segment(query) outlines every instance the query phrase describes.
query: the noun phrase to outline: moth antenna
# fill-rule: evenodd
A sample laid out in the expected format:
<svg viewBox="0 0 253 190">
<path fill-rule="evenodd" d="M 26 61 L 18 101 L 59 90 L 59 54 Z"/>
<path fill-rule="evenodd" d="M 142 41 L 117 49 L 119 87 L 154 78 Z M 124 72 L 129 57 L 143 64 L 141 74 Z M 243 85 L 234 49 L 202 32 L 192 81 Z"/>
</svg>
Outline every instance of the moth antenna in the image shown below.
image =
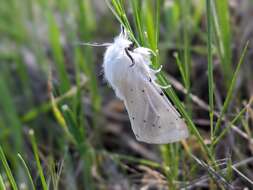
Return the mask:
<svg viewBox="0 0 253 190">
<path fill-rule="evenodd" d="M 75 45 L 91 46 L 94 47 L 104 47 L 105 46 L 106 47 L 111 45 L 114 43 L 100 43 L 92 42 L 94 43 L 86 42 L 76 42 Z"/>
<path fill-rule="evenodd" d="M 124 25 L 121 24 L 121 29 L 120 36 L 121 36 L 126 39 L 128 38 L 128 35 L 127 30 L 124 26 Z"/>
<path fill-rule="evenodd" d="M 124 36 L 125 34 L 125 29 L 123 25 L 121 23 L 120 29 L 121 27 L 121 32 Z"/>
</svg>

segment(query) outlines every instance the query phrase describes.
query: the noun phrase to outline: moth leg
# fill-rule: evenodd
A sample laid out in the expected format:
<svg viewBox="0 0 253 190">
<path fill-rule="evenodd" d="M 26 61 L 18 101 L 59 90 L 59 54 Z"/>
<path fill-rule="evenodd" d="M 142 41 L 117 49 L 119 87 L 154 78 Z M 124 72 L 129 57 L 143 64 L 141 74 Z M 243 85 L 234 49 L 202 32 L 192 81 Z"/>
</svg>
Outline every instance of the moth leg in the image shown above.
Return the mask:
<svg viewBox="0 0 253 190">
<path fill-rule="evenodd" d="M 124 49 L 127 56 L 128 56 L 132 63 L 130 66 L 131 67 L 133 67 L 135 64 L 135 62 L 133 58 L 129 53 L 126 47 L 125 49 Z"/>
<path fill-rule="evenodd" d="M 169 85 L 163 86 L 154 81 L 153 82 L 154 84 L 159 87 L 163 89 L 166 89 L 171 88 L 171 85 Z"/>
<path fill-rule="evenodd" d="M 163 86 L 159 84 L 156 82 L 154 77 L 151 76 L 153 75 L 148 74 L 148 81 L 152 83 L 156 86 L 162 89 L 166 89 L 171 88 L 171 85 L 170 84 L 165 86 Z"/>
<path fill-rule="evenodd" d="M 154 72 L 155 74 L 160 72 L 161 71 L 163 66 L 161 64 L 160 67 L 158 69 L 154 69 L 150 68 L 150 70 Z"/>
</svg>

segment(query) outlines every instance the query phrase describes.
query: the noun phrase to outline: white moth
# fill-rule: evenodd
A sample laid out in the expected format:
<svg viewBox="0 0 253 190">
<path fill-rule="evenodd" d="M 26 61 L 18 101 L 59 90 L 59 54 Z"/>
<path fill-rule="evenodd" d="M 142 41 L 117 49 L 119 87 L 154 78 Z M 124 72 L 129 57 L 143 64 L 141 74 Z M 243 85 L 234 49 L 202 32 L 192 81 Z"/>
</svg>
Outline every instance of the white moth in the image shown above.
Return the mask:
<svg viewBox="0 0 253 190">
<path fill-rule="evenodd" d="M 131 123 L 132 128 L 137 140 L 148 143 L 159 144 L 164 144 L 182 140 L 188 136 L 187 126 L 179 114 L 166 97 L 160 87 L 156 82 L 156 73 L 162 69 L 154 70 L 150 68 L 151 60 L 151 50 L 143 47 L 134 48 L 133 43 L 128 40 L 127 34 L 123 30 L 119 36 L 115 38 L 114 42 L 108 46 L 104 56 L 104 61 L 103 65 L 105 78 L 115 91 L 117 97 L 124 101 Z"/>
</svg>

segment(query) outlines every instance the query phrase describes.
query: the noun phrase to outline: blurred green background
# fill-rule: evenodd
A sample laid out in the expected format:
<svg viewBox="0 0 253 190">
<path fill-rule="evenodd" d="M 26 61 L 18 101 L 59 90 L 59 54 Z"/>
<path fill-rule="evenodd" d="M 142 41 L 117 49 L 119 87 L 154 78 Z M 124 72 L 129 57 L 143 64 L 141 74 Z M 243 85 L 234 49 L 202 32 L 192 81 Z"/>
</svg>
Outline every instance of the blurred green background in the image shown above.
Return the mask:
<svg viewBox="0 0 253 190">
<path fill-rule="evenodd" d="M 0 0 L 0 183 L 0 189 L 116 189 L 178 189 L 182 188 L 197 189 L 222 189 L 252 187 L 253 183 L 253 144 L 252 135 L 253 111 L 251 106 L 253 91 L 252 43 L 253 31 L 252 17 L 253 7 L 253 0 L 205 0 L 127 0 L 93 0 Z M 185 141 L 168 145 L 150 145 L 136 141 L 130 127 L 130 123 L 122 102 L 118 100 L 103 78 L 102 67 L 104 47 L 80 46 L 80 42 L 112 42 L 114 37 L 119 33 L 121 23 L 129 30 L 130 38 L 138 43 L 160 53 L 153 60 L 153 68 L 163 64 L 164 74 L 158 77 L 160 83 L 171 83 L 173 88 L 165 92 L 186 120 L 192 135 Z"/>
</svg>

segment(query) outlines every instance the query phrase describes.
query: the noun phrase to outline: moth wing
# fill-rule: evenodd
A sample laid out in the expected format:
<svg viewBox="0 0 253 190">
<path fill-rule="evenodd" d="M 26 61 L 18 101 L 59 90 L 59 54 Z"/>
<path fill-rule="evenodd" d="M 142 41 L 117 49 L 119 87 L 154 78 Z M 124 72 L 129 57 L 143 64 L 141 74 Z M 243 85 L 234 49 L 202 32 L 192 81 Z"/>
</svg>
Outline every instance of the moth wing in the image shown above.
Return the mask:
<svg viewBox="0 0 253 190">
<path fill-rule="evenodd" d="M 158 144 L 164 144 L 173 142 L 181 140 L 188 136 L 188 132 L 187 127 L 184 121 L 180 118 L 180 114 L 176 110 L 163 93 L 161 89 L 148 80 L 148 78 L 138 73 L 133 72 L 133 74 L 128 79 L 128 88 L 124 88 L 124 102 L 126 106 L 129 116 L 132 128 L 137 139 L 137 140 L 149 143 Z"/>
</svg>

